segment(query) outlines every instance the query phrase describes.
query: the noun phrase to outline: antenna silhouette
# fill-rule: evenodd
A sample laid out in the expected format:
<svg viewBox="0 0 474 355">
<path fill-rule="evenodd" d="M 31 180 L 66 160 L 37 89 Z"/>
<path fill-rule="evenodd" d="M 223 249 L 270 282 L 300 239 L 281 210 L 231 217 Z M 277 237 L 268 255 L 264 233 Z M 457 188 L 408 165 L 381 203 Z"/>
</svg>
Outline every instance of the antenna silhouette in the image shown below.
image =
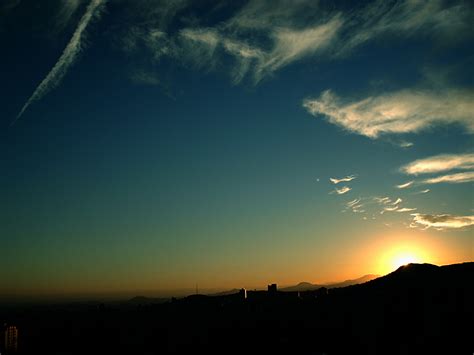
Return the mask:
<svg viewBox="0 0 474 355">
<path fill-rule="evenodd" d="M 198 293 L 198 285 L 196 282 L 196 296 Z"/>
</svg>

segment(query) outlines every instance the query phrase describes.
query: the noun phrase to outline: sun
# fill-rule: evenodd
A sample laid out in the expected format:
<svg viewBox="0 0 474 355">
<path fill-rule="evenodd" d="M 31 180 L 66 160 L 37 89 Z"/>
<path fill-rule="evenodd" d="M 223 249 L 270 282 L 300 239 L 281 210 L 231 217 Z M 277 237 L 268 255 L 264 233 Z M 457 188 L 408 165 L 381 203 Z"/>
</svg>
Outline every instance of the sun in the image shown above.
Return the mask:
<svg viewBox="0 0 474 355">
<path fill-rule="evenodd" d="M 379 265 L 378 269 L 381 274 L 386 274 L 396 270 L 401 266 L 406 265 L 412 263 L 429 263 L 431 259 L 427 253 L 426 248 L 423 248 L 419 245 L 412 243 L 402 243 L 386 248 L 381 254 L 379 260 Z"/>
<path fill-rule="evenodd" d="M 394 255 L 392 261 L 391 260 L 393 270 L 400 268 L 398 267 L 403 266 L 412 263 L 419 263 L 421 262 L 420 257 L 411 252 L 402 252 L 402 253 Z"/>
</svg>

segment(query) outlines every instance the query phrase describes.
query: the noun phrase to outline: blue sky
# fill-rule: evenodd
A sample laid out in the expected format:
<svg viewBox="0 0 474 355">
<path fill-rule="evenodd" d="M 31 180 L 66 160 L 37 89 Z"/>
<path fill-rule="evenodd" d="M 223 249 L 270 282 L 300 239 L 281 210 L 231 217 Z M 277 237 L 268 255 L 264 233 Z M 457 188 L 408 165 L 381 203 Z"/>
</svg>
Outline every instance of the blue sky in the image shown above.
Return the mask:
<svg viewBox="0 0 474 355">
<path fill-rule="evenodd" d="M 4 294 L 62 294 L 148 290 L 169 291 L 191 287 L 197 282 L 208 288 L 261 286 L 269 282 L 327 281 L 389 271 L 376 262 L 383 251 L 401 245 L 427 251 L 423 261 L 441 264 L 473 260 L 472 242 L 474 161 L 473 144 L 474 120 L 472 3 L 452 1 L 386 1 L 364 2 L 288 1 L 149 1 L 53 0 L 49 1 L 9 0 L 0 6 L 0 35 L 4 49 L 1 59 L 1 150 L 4 174 L 0 178 L 2 200 L 1 235 L 4 254 L 0 260 Z"/>
</svg>

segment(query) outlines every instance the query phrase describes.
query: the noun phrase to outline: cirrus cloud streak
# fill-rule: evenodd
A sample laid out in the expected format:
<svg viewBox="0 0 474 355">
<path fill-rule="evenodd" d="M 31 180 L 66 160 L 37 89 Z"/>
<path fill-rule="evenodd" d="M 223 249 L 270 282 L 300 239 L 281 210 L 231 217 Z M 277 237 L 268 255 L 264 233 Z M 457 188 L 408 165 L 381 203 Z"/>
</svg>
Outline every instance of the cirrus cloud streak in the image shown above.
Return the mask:
<svg viewBox="0 0 474 355">
<path fill-rule="evenodd" d="M 28 107 L 34 102 L 39 100 L 51 90 L 59 84 L 67 72 L 70 66 L 73 64 L 82 48 L 82 40 L 86 29 L 92 19 L 99 14 L 100 8 L 105 4 L 106 0 L 92 0 L 89 4 L 74 33 L 59 59 L 48 74 L 38 86 L 19 112 L 15 119 L 11 124 L 12 125 L 20 118 Z"/>
<path fill-rule="evenodd" d="M 474 171 L 470 171 L 472 172 L 465 172 L 440 176 L 423 180 L 423 183 L 426 184 L 449 183 L 460 183 L 473 182 L 474 180 Z"/>
</svg>

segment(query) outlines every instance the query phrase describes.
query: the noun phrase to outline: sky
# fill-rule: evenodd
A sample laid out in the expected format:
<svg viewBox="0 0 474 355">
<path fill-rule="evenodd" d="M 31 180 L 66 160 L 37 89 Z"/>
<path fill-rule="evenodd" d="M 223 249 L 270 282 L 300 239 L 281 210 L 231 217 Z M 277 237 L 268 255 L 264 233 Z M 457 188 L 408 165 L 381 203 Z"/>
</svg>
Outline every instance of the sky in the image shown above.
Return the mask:
<svg viewBox="0 0 474 355">
<path fill-rule="evenodd" d="M 0 294 L 10 298 L 85 295 L 171 295 L 198 287 L 202 290 L 264 287 L 269 283 L 288 285 L 304 281 L 322 283 L 391 272 L 404 260 L 442 265 L 474 260 L 473 228 L 474 222 L 474 31 L 474 7 L 470 1 L 375 1 L 251 0 L 247 1 L 5 0 L 0 3 L 0 73 L 0 149 L 2 168 L 0 179 Z"/>
</svg>

